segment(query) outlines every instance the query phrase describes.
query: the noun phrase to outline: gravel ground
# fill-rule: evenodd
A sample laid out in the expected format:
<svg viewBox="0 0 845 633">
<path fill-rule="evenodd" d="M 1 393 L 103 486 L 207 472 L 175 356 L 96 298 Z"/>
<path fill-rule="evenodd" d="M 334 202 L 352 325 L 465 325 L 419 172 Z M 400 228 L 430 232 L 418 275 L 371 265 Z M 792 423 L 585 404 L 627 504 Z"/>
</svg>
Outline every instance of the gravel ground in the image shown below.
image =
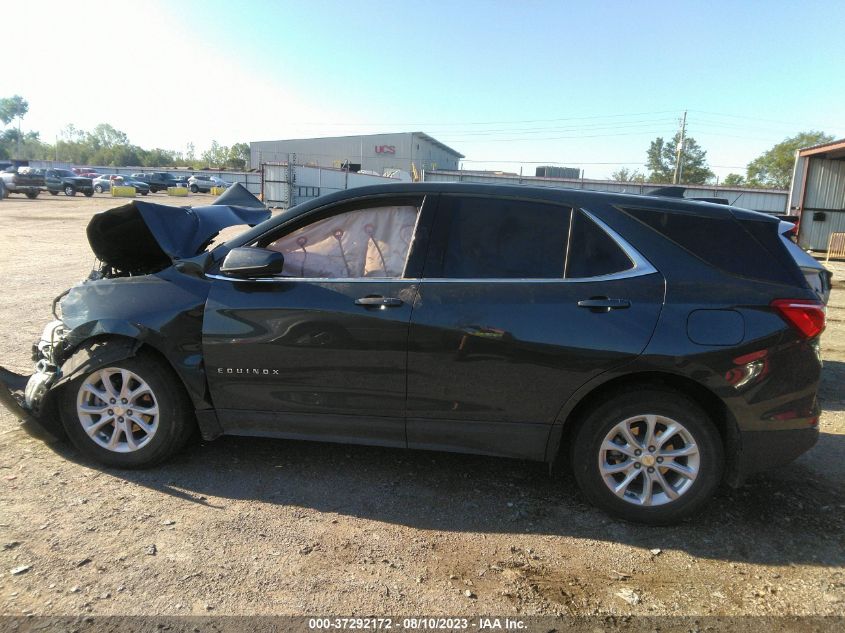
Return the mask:
<svg viewBox="0 0 845 633">
<path fill-rule="evenodd" d="M 845 265 L 838 264 L 823 346 L 825 365 L 820 443 L 789 467 L 752 478 L 741 490 L 723 490 L 696 520 L 671 528 L 647 528 L 614 521 L 585 504 L 568 475 L 549 476 L 542 465 L 493 458 L 263 439 L 223 438 L 207 444 L 198 440 L 173 461 L 153 471 L 129 472 L 103 469 L 82 460 L 66 442 L 47 443 L 26 433 L 9 413 L 0 412 L 0 614 L 432 614 L 845 615 L 845 414 Z M 34 201 L 16 196 L 0 202 L 0 311 L 2 364 L 17 371 L 30 371 L 29 348 L 50 316 L 50 299 L 87 275 L 93 261 L 83 230 L 92 213 L 115 205 L 113 199 L 98 195 L 91 199 L 43 196 Z M 210 196 L 195 195 L 193 204 L 209 203 Z M 184 203 L 158 194 L 147 199 Z"/>
</svg>

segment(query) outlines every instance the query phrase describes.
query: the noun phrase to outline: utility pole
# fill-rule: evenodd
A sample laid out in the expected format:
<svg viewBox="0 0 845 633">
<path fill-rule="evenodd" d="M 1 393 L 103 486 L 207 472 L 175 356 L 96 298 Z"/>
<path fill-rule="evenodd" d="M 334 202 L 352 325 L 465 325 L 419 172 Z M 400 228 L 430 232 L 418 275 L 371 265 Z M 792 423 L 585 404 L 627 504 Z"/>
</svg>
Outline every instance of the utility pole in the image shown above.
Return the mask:
<svg viewBox="0 0 845 633">
<path fill-rule="evenodd" d="M 680 138 L 677 148 L 676 162 L 673 180 L 673 184 L 679 184 L 682 176 L 683 164 L 682 166 L 685 139 L 685 135 L 687 111 L 684 111 L 681 123 Z"/>
<path fill-rule="evenodd" d="M 21 159 L 21 102 L 20 97 L 17 102 L 17 115 L 18 123 L 17 146 L 17 158 Z"/>
</svg>

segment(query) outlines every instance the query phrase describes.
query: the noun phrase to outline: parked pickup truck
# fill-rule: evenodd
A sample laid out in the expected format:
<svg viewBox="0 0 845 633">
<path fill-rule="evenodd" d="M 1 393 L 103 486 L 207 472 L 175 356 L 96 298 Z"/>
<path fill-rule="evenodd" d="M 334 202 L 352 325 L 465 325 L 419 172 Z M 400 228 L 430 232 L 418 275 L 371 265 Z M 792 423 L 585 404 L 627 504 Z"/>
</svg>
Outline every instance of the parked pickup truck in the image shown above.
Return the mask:
<svg viewBox="0 0 845 633">
<path fill-rule="evenodd" d="M 28 167 L 10 167 L 3 171 L 0 175 L 4 184 L 7 194 L 17 193 L 25 195 L 29 198 L 33 199 L 37 197 L 44 186 L 44 177 L 36 171 Z"/>
<path fill-rule="evenodd" d="M 146 183 L 150 186 L 150 191 L 154 193 L 161 191 L 166 191 L 168 187 L 174 187 L 178 186 L 187 187 L 187 176 L 179 176 L 165 172 L 153 172 L 151 173 L 135 173 L 131 175 L 132 178 Z"/>
<path fill-rule="evenodd" d="M 60 192 L 64 192 L 68 196 L 73 196 L 80 192 L 89 197 L 93 196 L 94 190 L 91 178 L 79 176 L 70 170 L 62 169 L 47 169 L 44 173 L 44 183 L 47 189 L 52 195 L 56 195 Z"/>
</svg>

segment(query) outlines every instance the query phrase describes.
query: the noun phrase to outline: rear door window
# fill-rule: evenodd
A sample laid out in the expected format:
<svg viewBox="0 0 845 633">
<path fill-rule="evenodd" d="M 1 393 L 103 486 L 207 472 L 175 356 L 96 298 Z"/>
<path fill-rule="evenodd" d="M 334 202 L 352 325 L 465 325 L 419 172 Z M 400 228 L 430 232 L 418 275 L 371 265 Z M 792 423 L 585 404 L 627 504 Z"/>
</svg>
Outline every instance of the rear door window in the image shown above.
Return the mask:
<svg viewBox="0 0 845 633">
<path fill-rule="evenodd" d="M 563 278 L 566 258 L 566 246 L 572 209 L 566 206 L 514 199 L 462 196 L 442 196 L 435 231 L 436 237 L 424 275 L 429 278 L 480 279 L 502 278 L 509 279 Z"/>
</svg>

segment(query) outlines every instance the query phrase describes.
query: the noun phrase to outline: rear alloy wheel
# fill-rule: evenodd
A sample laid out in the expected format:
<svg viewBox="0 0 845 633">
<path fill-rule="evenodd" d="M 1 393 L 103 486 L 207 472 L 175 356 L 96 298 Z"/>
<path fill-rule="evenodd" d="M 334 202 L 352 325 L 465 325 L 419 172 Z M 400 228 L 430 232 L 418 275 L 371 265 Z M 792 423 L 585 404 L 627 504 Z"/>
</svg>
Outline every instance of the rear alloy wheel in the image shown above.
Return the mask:
<svg viewBox="0 0 845 633">
<path fill-rule="evenodd" d="M 573 449 L 573 462 L 576 478 L 585 495 L 596 505 L 614 515 L 628 520 L 653 524 L 674 523 L 694 513 L 708 500 L 721 480 L 723 464 L 723 449 L 719 433 L 704 411 L 695 403 L 679 393 L 650 389 L 618 396 L 600 406 L 585 418 L 577 434 Z"/>
<path fill-rule="evenodd" d="M 189 403 L 178 378 L 170 368 L 151 354 L 142 352 L 135 357 L 116 362 L 70 381 L 62 393 L 62 421 L 69 438 L 82 453 L 106 465 L 125 468 L 148 467 L 166 459 L 182 447 L 193 429 Z"/>
<path fill-rule="evenodd" d="M 196 194 L 197 193 L 199 192 L 199 188 L 195 185 L 191 185 L 190 190 L 191 192 Z"/>
<path fill-rule="evenodd" d="M 103 189 L 102 185 L 96 185 L 95 188 L 94 187 L 96 193 L 103 193 Z"/>
<path fill-rule="evenodd" d="M 74 188 L 69 185 L 64 187 L 64 192 L 66 196 L 75 196 L 76 192 Z"/>
</svg>

